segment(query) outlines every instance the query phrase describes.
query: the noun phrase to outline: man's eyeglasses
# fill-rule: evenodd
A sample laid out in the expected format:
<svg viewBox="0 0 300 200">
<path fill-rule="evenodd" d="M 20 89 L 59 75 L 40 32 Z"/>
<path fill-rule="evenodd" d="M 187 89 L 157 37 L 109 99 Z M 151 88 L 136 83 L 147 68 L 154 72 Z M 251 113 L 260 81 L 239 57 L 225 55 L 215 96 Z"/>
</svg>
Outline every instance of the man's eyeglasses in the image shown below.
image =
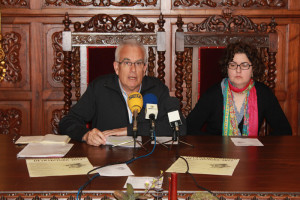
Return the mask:
<svg viewBox="0 0 300 200">
<path fill-rule="evenodd" d="M 139 61 L 133 62 L 125 60 L 126 61 L 117 62 L 120 64 L 124 64 L 126 66 L 131 67 L 133 63 L 136 67 L 141 67 L 145 65 L 146 64 L 142 61 Z"/>
<path fill-rule="evenodd" d="M 234 62 L 230 62 L 228 65 L 228 68 L 234 70 L 236 70 L 239 66 L 241 70 L 248 70 L 252 65 L 251 66 L 248 62 L 244 62 L 238 65 L 238 64 Z"/>
</svg>

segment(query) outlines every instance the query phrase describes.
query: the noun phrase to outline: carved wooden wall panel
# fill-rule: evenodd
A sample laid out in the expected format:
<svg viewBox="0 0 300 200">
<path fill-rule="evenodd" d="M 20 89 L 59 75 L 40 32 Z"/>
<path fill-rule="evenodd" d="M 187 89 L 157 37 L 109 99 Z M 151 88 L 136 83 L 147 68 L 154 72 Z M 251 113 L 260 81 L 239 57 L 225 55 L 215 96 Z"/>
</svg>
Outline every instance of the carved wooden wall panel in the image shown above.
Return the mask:
<svg viewBox="0 0 300 200">
<path fill-rule="evenodd" d="M 44 0 L 43 8 L 44 7 L 56 7 L 77 6 L 85 8 L 86 7 L 91 8 L 89 7 L 104 8 L 111 7 L 118 8 L 123 7 L 121 8 L 128 7 L 138 7 L 145 8 L 143 7 L 149 8 L 147 7 L 155 8 L 159 6 L 160 4 L 160 0 L 129 0 L 131 1 L 125 0 L 76 0 L 78 1 L 72 0 Z"/>
<path fill-rule="evenodd" d="M 1 7 L 5 7 L 7 8 L 11 7 L 18 8 L 28 8 L 29 6 L 29 1 L 31 0 L 1 0 L 0 3 Z"/>
<path fill-rule="evenodd" d="M 44 131 L 48 133 L 58 134 L 58 124 L 60 120 L 64 114 L 62 109 L 64 104 L 62 102 L 56 101 L 48 101 L 44 103 L 45 115 L 45 120 L 44 125 L 45 129 Z M 50 125 L 49 123 L 50 121 Z"/>
<path fill-rule="evenodd" d="M 64 72 L 62 68 L 63 55 L 61 48 L 61 37 L 59 32 L 63 30 L 62 22 L 65 12 L 69 12 L 72 22 L 78 21 L 82 22 L 97 14 L 108 14 L 114 17 L 124 14 L 133 14 L 144 22 L 152 22 L 156 24 L 160 11 L 164 15 L 166 22 L 164 27 L 166 31 L 166 42 L 167 50 L 165 54 L 165 66 L 161 65 L 166 74 L 161 73 L 161 68 L 154 68 L 150 64 L 150 73 L 160 76 L 164 76 L 166 85 L 169 86 L 171 95 L 175 96 L 176 91 L 180 98 L 182 94 L 184 108 L 190 108 L 190 102 L 185 100 L 190 99 L 190 77 L 186 76 L 189 69 L 188 52 L 181 58 L 184 62 L 182 74 L 174 70 L 176 61 L 174 35 L 177 28 L 176 23 L 177 14 L 181 14 L 186 22 L 200 23 L 209 16 L 222 14 L 222 9 L 228 7 L 233 10 L 235 14 L 241 14 L 251 17 L 256 23 L 269 21 L 270 17 L 274 15 L 278 24 L 276 29 L 278 33 L 278 51 L 276 55 L 276 84 L 275 93 L 293 128 L 294 134 L 300 134 L 300 122 L 299 118 L 300 102 L 299 91 L 300 81 L 299 64 L 300 50 L 296 48 L 300 46 L 299 42 L 300 34 L 297 28 L 300 23 L 300 0 L 294 0 L 129 0 L 26 0 L 0 0 L 2 19 L 1 31 L 6 42 L 6 47 L 11 55 L 10 60 L 11 75 L 0 83 L 0 109 L 9 109 L 16 108 L 22 111 L 22 121 L 21 132 L 25 134 L 31 134 L 35 135 L 49 133 L 53 133 L 55 120 L 61 117 L 59 109 L 63 108 L 63 80 Z M 175 84 L 175 78 L 183 80 L 182 87 Z M 158 61 L 161 55 L 156 53 L 155 57 Z M 38 126 L 31 127 L 37 120 Z M 74 91 L 72 101 L 76 100 Z M 101 40 L 104 38 L 87 38 Z M 74 28 L 72 23 L 69 28 Z"/>
<path fill-rule="evenodd" d="M 285 55 L 286 51 L 286 47 L 285 44 L 287 35 L 287 25 L 281 25 L 277 27 L 278 37 L 278 51 L 276 57 L 277 68 L 276 79 L 276 87 L 275 94 L 277 98 L 281 104 L 282 107 L 285 111 L 286 107 L 285 103 L 287 96 L 286 86 L 285 82 L 287 81 L 288 77 L 285 71 L 287 59 Z"/>
<path fill-rule="evenodd" d="M 196 8 L 201 9 L 218 8 L 222 8 L 231 7 L 234 9 L 248 8 L 257 9 L 283 9 L 287 7 L 288 5 L 288 0 L 173 0 L 172 2 L 173 8 L 191 8 L 195 9 Z"/>
<path fill-rule="evenodd" d="M 29 101 L 0 101 L 0 134 L 11 134 L 26 135 L 30 135 L 31 133 L 30 126 L 31 128 L 30 113 L 30 109 L 31 109 Z"/>
<path fill-rule="evenodd" d="M 30 90 L 30 76 L 29 53 L 29 25 L 3 25 L 2 28 L 3 39 L 2 46 L 5 53 L 5 63 L 6 75 L 1 83 L 0 82 L 1 86 L 0 90 L 4 89 L 7 90 L 14 90 L 17 88 L 23 90 Z"/>
<path fill-rule="evenodd" d="M 45 85 L 44 84 L 45 89 L 58 88 L 62 88 L 63 86 L 62 82 L 63 80 L 63 73 L 64 73 L 62 64 L 63 62 L 63 58 L 62 45 L 61 47 L 62 41 L 62 36 L 61 32 L 63 28 L 63 26 L 51 25 L 45 25 L 44 28 L 46 41 L 45 46 L 46 52 L 45 57 L 46 55 L 46 68 L 44 76 L 45 76 L 46 80 Z"/>
</svg>

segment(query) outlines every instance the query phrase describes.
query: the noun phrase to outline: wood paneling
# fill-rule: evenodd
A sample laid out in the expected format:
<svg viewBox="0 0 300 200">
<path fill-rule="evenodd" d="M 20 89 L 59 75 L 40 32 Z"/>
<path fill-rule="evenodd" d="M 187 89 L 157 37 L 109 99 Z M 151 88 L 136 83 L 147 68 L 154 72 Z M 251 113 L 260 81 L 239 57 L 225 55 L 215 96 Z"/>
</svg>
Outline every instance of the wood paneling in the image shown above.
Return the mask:
<svg viewBox="0 0 300 200">
<path fill-rule="evenodd" d="M 29 58 L 30 50 L 29 46 L 30 38 L 29 24 L 6 24 L 2 26 L 2 31 L 3 39 L 2 46 L 6 55 L 5 66 L 7 70 L 7 74 L 4 78 L 4 80 L 1 84 L 1 90 L 7 90 L 12 91 L 19 90 L 23 90 L 30 91 L 30 60 Z"/>
<path fill-rule="evenodd" d="M 175 92 L 175 51 L 174 34 L 177 28 L 175 24 L 178 14 L 182 15 L 184 21 L 198 23 L 208 16 L 222 14 L 222 9 L 228 6 L 219 4 L 223 2 L 227 3 L 234 2 L 227 0 L 211 0 L 218 3 L 215 7 L 203 4 L 203 7 L 194 5 L 188 6 L 184 5 L 174 6 L 174 2 L 186 2 L 179 0 L 157 0 L 157 5 L 132 5 L 96 6 L 90 5 L 86 6 L 68 5 L 64 1 L 30 0 L 20 0 L 18 1 L 1 1 L 2 27 L 1 31 L 4 39 L 11 37 L 10 49 L 14 49 L 10 54 L 15 67 L 19 63 L 19 73 L 21 78 L 14 82 L 7 80 L 0 82 L 0 109 L 6 109 L 18 108 L 22 113 L 22 121 L 21 130 L 22 134 L 35 135 L 51 133 L 52 129 L 51 121 L 54 110 L 62 108 L 63 102 L 63 86 L 61 80 L 63 71 L 60 70 L 63 56 L 60 52 L 60 39 L 59 32 L 63 30 L 62 22 L 65 12 L 69 12 L 72 22 L 88 20 L 92 15 L 103 13 L 115 16 L 128 13 L 137 16 L 142 22 L 156 22 L 161 11 L 166 21 L 165 25 L 166 35 L 166 71 L 165 81 L 170 90 L 172 96 Z M 248 2 L 248 0 L 236 0 L 241 4 L 237 6 L 229 5 L 235 15 L 247 15 L 256 23 L 270 21 L 270 17 L 274 16 L 278 24 L 277 29 L 278 35 L 277 72 L 275 93 L 292 126 L 294 135 L 300 135 L 300 99 L 299 94 L 300 76 L 299 71 L 300 59 L 300 0 L 282 0 L 287 5 L 276 7 L 270 5 L 242 7 L 242 3 Z M 279 1 L 254 1 L 259 2 L 281 2 Z M 62 2 L 55 5 L 48 2 Z M 186 90 L 183 84 L 183 97 Z M 144 0 L 140 3 L 150 2 Z M 6 35 L 12 33 L 16 35 Z"/>
<path fill-rule="evenodd" d="M 0 134 L 16 134 L 14 133 L 21 135 L 31 135 L 31 127 L 32 123 L 31 118 L 31 102 L 29 101 L 0 101 L 0 119 L 1 123 L 0 128 L 1 132 Z"/>
<path fill-rule="evenodd" d="M 299 133 L 298 128 L 299 130 L 298 123 L 299 113 L 297 108 L 295 107 L 299 104 L 298 103 L 297 97 L 299 89 L 299 70 L 300 64 L 299 59 L 299 55 L 300 47 L 299 49 L 300 39 L 299 40 L 300 33 L 300 24 L 289 24 L 288 29 L 287 44 L 287 49 L 288 49 L 286 58 L 288 59 L 287 71 L 288 79 L 287 84 L 288 88 L 287 103 L 287 116 L 294 132 Z"/>
</svg>

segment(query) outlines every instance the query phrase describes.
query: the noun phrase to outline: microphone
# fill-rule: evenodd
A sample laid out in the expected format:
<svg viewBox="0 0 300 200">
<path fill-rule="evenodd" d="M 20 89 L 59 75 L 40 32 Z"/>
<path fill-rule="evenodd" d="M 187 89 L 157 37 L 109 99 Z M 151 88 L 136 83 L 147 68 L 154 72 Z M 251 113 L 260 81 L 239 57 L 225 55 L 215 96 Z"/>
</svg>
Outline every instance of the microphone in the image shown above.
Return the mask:
<svg viewBox="0 0 300 200">
<path fill-rule="evenodd" d="M 150 121 L 151 131 L 150 129 L 151 134 L 151 138 L 153 141 L 154 137 L 153 132 L 155 129 L 155 119 L 157 119 L 158 109 L 157 102 L 158 102 L 157 98 L 154 94 L 150 93 L 148 93 L 143 97 L 145 112 L 145 119 L 149 119 Z"/>
<path fill-rule="evenodd" d="M 137 136 L 137 119 L 136 119 L 138 114 L 141 110 L 143 105 L 143 100 L 142 95 L 138 92 L 134 92 L 129 95 L 127 100 L 128 106 L 131 111 L 133 115 L 133 135 L 135 139 Z"/>
<path fill-rule="evenodd" d="M 143 98 L 143 105 L 145 109 L 145 119 L 149 119 L 153 120 L 157 118 L 158 111 L 157 102 L 158 102 L 157 98 L 154 94 L 150 93 L 148 94 L 146 94 Z"/>
<path fill-rule="evenodd" d="M 168 117 L 170 125 L 174 130 L 172 138 L 173 141 L 177 141 L 177 138 L 180 132 L 180 130 L 179 126 L 183 124 L 182 123 L 179 113 L 179 108 L 180 108 L 178 99 L 175 97 L 170 97 L 167 104 L 165 104 L 165 108 L 168 113 Z"/>
</svg>

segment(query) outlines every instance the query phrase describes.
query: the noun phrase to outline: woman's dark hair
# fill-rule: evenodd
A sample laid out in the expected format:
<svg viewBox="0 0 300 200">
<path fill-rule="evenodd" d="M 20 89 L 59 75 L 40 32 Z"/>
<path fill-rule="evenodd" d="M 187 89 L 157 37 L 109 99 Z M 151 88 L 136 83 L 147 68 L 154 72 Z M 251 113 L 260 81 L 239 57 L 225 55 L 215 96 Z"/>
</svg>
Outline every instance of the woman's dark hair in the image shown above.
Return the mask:
<svg viewBox="0 0 300 200">
<path fill-rule="evenodd" d="M 265 68 L 266 68 L 260 56 L 259 56 L 257 48 L 254 47 L 248 44 L 241 42 L 235 42 L 237 43 L 232 43 L 228 45 L 225 51 L 225 53 L 223 57 L 220 61 L 221 70 L 222 74 L 224 77 L 228 77 L 228 66 L 229 62 L 233 61 L 233 58 L 235 54 L 240 53 L 245 53 L 248 58 L 252 64 L 253 74 L 253 79 L 256 81 L 263 81 L 265 77 L 264 78 L 265 72 Z"/>
</svg>

